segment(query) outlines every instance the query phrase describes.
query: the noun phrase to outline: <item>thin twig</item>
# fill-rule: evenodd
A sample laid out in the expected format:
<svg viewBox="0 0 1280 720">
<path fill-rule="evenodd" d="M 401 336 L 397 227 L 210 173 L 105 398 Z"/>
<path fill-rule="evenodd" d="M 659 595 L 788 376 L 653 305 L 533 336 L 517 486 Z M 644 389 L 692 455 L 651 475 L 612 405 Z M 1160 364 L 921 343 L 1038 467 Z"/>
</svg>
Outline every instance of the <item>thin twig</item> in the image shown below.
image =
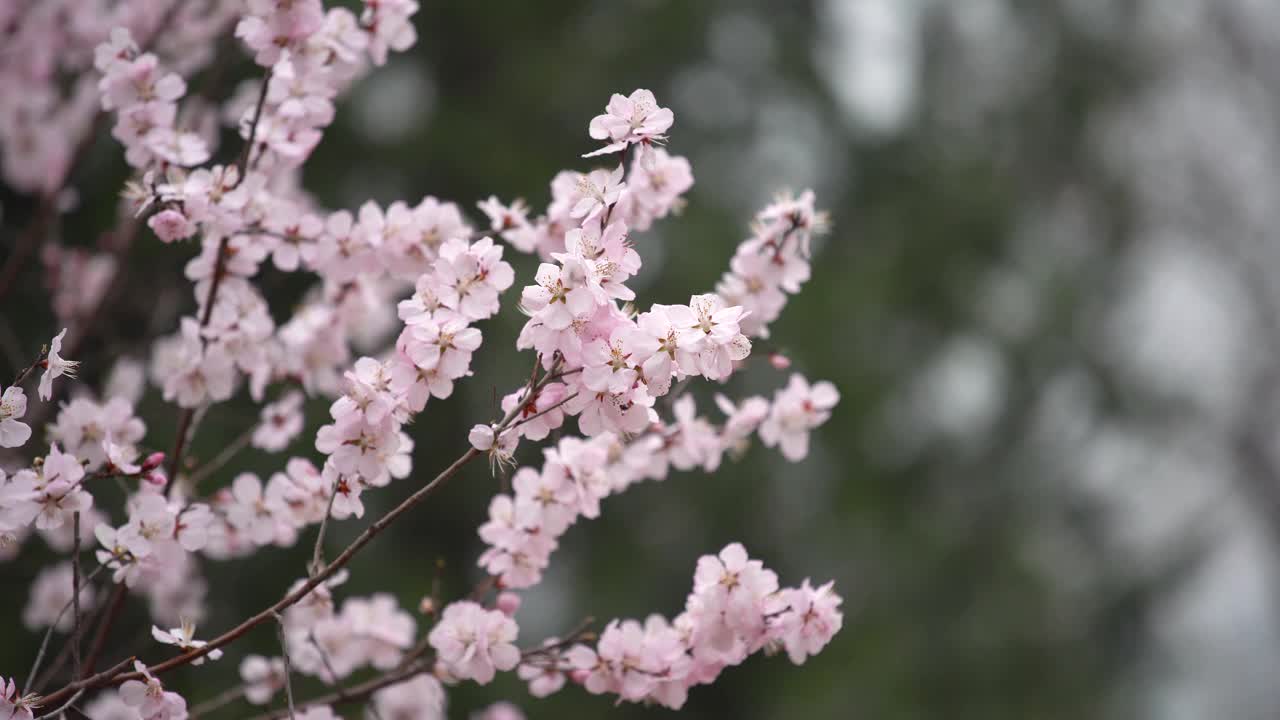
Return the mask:
<svg viewBox="0 0 1280 720">
<path fill-rule="evenodd" d="M 272 70 L 268 69 L 261 86 L 247 140 L 236 163 L 236 167 L 238 171 L 235 184 L 232 189 L 239 186 L 246 176 L 249 166 L 249 162 L 268 91 L 269 85 L 272 75 Z"/>
<path fill-rule="evenodd" d="M 201 328 L 207 327 L 210 321 L 217 294 L 226 271 L 225 267 L 229 244 L 229 237 L 223 237 L 219 242 L 210 286 L 206 295 L 205 304 L 200 323 Z M 166 488 L 174 481 L 188 442 L 188 434 L 195 412 L 194 408 L 184 408 L 180 414 L 174 447 L 168 459 L 166 483 Z"/>
<path fill-rule="evenodd" d="M 529 422 L 557 409 L 568 402 L 576 398 L 580 394 L 575 391 L 554 404 L 530 416 L 523 418 L 511 425 L 511 428 L 518 427 L 523 424 Z"/>
<path fill-rule="evenodd" d="M 75 597 L 65 603 L 54 620 L 47 629 L 43 637 L 35 659 L 23 687 L 28 688 L 32 687 L 37 673 L 47 651 L 54 630 L 65 614 L 71 608 Z M 100 564 L 86 579 L 86 581 L 92 580 L 105 566 Z"/>
<path fill-rule="evenodd" d="M 324 567 L 323 544 L 328 523 L 341 480 L 340 476 L 333 483 L 325 514 L 321 520 L 313 550 L 312 560 L 308 568 L 309 575 L 314 576 Z"/>
<path fill-rule="evenodd" d="M 109 632 L 122 611 L 127 592 L 127 586 L 122 582 L 115 585 L 107 605 L 106 614 L 102 623 L 98 627 L 85 662 L 81 678 L 88 676 L 93 673 L 96 662 L 105 648 Z"/>
<path fill-rule="evenodd" d="M 245 695 L 246 688 L 243 684 L 224 691 L 211 699 L 195 706 L 189 711 L 188 716 L 193 720 L 198 717 L 215 711 L 239 699 Z"/>
<path fill-rule="evenodd" d="M 578 642 L 587 640 L 594 635 L 589 630 L 595 619 L 588 615 L 562 639 L 552 644 L 529 649 L 522 652 L 522 659 L 555 652 Z"/>
<path fill-rule="evenodd" d="M 44 362 L 47 356 L 48 350 L 48 346 L 43 346 L 33 363 L 19 371 L 11 385 L 14 386 L 21 386 L 28 376 L 38 367 Z"/>
<path fill-rule="evenodd" d="M 188 477 L 189 485 L 193 490 L 199 486 L 200 482 L 219 470 L 249 444 L 255 431 L 258 427 L 257 422 L 224 448 L 212 459 L 196 468 Z"/>
<path fill-rule="evenodd" d="M 284 676 L 286 695 L 288 706 L 288 717 L 292 720 L 295 716 L 295 706 L 291 678 L 291 664 L 284 631 L 284 622 L 282 617 L 277 613 L 273 613 L 277 623 L 277 634 L 281 648 L 284 667 Z"/>
<path fill-rule="evenodd" d="M 62 714 L 79 700 L 84 694 L 86 690 L 82 689 L 75 693 L 72 697 L 50 714 L 56 717 L 57 716 Z"/>
<path fill-rule="evenodd" d="M 34 684 L 26 690 L 29 692 L 40 693 L 48 684 L 62 669 L 71 658 L 71 643 L 64 643 L 58 654 L 54 659 L 37 677 Z M 88 632 L 89 628 L 95 627 L 102 617 L 106 609 L 107 603 L 105 597 L 103 602 L 98 604 L 92 613 L 88 615 L 82 625 L 82 635 Z M 71 680 L 77 679 L 72 675 Z"/>
<path fill-rule="evenodd" d="M 73 515 L 73 548 L 72 552 L 73 588 L 73 628 L 71 640 L 73 671 L 73 677 L 80 677 L 82 666 L 82 660 L 80 652 L 81 623 L 80 610 L 80 565 L 79 561 L 80 549 L 80 528 L 81 514 L 77 510 Z"/>
<path fill-rule="evenodd" d="M 420 674 L 429 670 L 431 664 L 428 659 L 424 659 L 403 668 L 394 670 L 361 683 L 354 684 L 308 701 L 298 709 L 303 711 L 320 706 L 362 702 L 379 690 L 407 681 Z M 279 720 L 289 716 L 285 710 L 278 710 L 252 717 L 251 720 Z"/>
</svg>

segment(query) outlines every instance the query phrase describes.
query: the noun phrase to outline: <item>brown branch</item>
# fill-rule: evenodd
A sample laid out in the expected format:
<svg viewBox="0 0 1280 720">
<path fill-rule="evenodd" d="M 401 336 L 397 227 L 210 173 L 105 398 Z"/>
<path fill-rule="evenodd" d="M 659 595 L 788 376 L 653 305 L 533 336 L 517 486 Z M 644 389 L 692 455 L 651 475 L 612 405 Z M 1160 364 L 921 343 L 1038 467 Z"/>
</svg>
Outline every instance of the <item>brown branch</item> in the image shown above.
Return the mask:
<svg viewBox="0 0 1280 720">
<path fill-rule="evenodd" d="M 229 237 L 223 237 L 219 242 L 215 264 L 200 323 L 202 329 L 209 324 L 219 288 L 226 271 L 225 267 L 228 251 Z M 168 459 L 166 483 L 172 483 L 180 467 L 181 459 L 187 445 L 187 437 L 195 412 L 195 408 L 184 408 L 179 416 L 174 447 Z"/>
<path fill-rule="evenodd" d="M 363 701 L 379 690 L 407 681 L 428 670 L 430 664 L 425 659 L 413 663 L 401 669 L 394 670 L 366 681 L 341 688 L 336 691 L 313 699 L 297 707 L 298 712 L 302 712 L 317 706 L 355 703 Z M 250 720 L 280 720 L 290 716 L 287 708 L 253 716 Z"/>
<path fill-rule="evenodd" d="M 122 611 L 127 589 L 124 583 L 119 583 L 114 586 L 110 599 L 107 604 L 106 614 L 101 625 L 97 629 L 85 661 L 81 677 L 86 677 L 92 674 L 95 665 L 105 647 L 109 632 Z"/>
</svg>

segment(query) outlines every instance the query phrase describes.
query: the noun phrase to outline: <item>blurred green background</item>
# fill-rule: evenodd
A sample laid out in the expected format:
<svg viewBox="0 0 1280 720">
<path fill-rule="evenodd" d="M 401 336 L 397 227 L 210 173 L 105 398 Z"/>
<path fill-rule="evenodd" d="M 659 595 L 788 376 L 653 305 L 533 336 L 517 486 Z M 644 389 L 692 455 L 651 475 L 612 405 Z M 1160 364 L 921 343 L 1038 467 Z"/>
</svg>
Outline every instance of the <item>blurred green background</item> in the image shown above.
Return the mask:
<svg viewBox="0 0 1280 720">
<path fill-rule="evenodd" d="M 835 229 L 815 244 L 814 277 L 774 326 L 774 346 L 808 377 L 834 381 L 843 399 L 798 466 L 759 446 L 713 475 L 685 472 L 607 500 L 602 518 L 574 526 L 520 615 L 523 645 L 574 626 L 583 617 L 637 617 L 680 610 L 698 556 L 738 539 L 790 584 L 833 579 L 844 597 L 845 629 L 804 667 L 760 655 L 691 693 L 682 718 L 1271 718 L 1280 700 L 1274 553 L 1280 534 L 1280 474 L 1275 471 L 1275 288 L 1280 170 L 1280 8 L 1269 2 L 1059 0 L 567 1 L 423 2 L 416 46 L 355 86 L 307 168 L 305 185 L 330 209 L 432 195 L 457 202 L 476 220 L 475 202 L 491 194 L 546 206 L 549 180 L 561 168 L 589 168 L 587 124 L 612 94 L 646 86 L 676 112 L 669 151 L 690 158 L 696 180 L 684 213 L 635 238 L 646 269 L 633 285 L 643 302 L 678 302 L 714 286 L 753 214 L 778 190 L 814 188 Z M 428 592 L 440 558 L 446 595 L 466 592 L 479 577 L 476 528 L 497 485 L 478 464 L 374 543 L 354 564 L 344 594 L 390 589 L 409 608 Z M 365 496 L 369 514 L 334 527 L 331 552 L 465 448 L 465 431 L 527 374 L 529 359 L 510 351 L 522 319 L 510 304 L 536 262 L 508 252 L 518 274 L 503 316 L 487 323 L 473 378 L 414 422 L 416 476 Z M 131 287 L 104 321 L 122 341 L 85 347 L 86 382 L 194 306 L 180 269 L 192 246 L 165 246 L 146 236 L 129 254 Z M 305 568 L 310 532 L 298 548 L 208 566 L 213 606 L 203 628 L 215 633 L 277 597 Z M 512 676 L 450 691 L 451 718 L 508 698 L 534 718 L 655 717 L 670 711 L 625 705 L 572 688 L 536 702 Z M 83 203 L 59 228 L 64 243 L 91 247 L 111 222 L 114 192 L 126 175 L 115 147 L 104 136 L 78 181 Z M 0 310 L 17 345 L 32 349 L 53 333 L 40 274 L 30 270 Z M 243 652 L 274 653 L 275 636 L 263 627 L 209 668 L 179 670 L 173 682 L 197 702 L 232 684 Z M 204 418 L 191 454 L 206 460 L 257 418 L 244 393 Z M 48 550 L 35 540 L 1 570 L 0 617 L 16 619 Z M 0 669 L 23 675 L 40 637 L 9 620 L 0 633 Z M 151 389 L 141 407 L 153 447 L 169 448 L 176 413 Z M 772 393 L 787 375 L 758 365 L 729 384 L 729 394 Z M 30 213 L 32 201 L 4 189 L 3 253 Z M 117 634 L 154 656 L 141 603 L 132 603 Z M 264 283 L 279 321 L 302 288 L 268 270 Z M 224 472 L 280 470 L 284 457 L 246 451 Z M 314 457 L 310 428 L 290 451 Z M 708 414 L 713 387 L 694 390 Z M 526 446 L 519 459 L 536 465 L 539 452 Z M 313 429 L 327 403 L 309 405 Z"/>
</svg>

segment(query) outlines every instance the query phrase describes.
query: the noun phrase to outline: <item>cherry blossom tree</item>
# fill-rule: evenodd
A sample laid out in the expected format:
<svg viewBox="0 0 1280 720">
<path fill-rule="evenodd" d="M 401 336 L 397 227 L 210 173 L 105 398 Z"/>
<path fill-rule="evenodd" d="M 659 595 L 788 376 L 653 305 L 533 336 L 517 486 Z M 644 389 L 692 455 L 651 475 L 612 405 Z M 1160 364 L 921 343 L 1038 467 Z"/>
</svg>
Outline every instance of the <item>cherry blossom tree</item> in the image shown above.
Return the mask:
<svg viewBox="0 0 1280 720">
<path fill-rule="evenodd" d="M 301 170 L 334 118 L 336 100 L 363 75 L 414 43 L 414 0 L 366 0 L 359 13 L 313 0 L 209 0 L 176 4 L 162 13 L 139 0 L 67 29 L 48 8 L 11 17 L 15 47 L 57 47 L 3 66 L 0 84 L 17 94 L 0 132 L 9 183 L 39 196 L 50 214 L 93 124 L 107 123 L 133 173 L 124 188 L 120 226 L 184 255 L 196 309 L 152 343 L 146 377 L 174 407 L 175 444 L 161 453 L 148 444 L 147 426 L 170 420 L 137 415 L 138 381 L 77 385 L 76 349 L 93 327 L 61 328 L 2 392 L 0 446 L 30 450 L 35 461 L 0 478 L 0 535 L 13 547 L 38 531 L 65 555 L 35 578 L 26 625 L 49 628 L 29 670 L 11 669 L 0 686 L 0 715 L 192 718 L 239 700 L 263 708 L 263 717 L 332 718 L 335 703 L 364 703 L 373 717 L 443 717 L 449 686 L 515 672 L 538 698 L 577 684 L 589 693 L 680 709 L 690 692 L 757 653 L 783 651 L 797 665 L 822 649 L 842 627 L 841 600 L 830 583 L 789 586 L 736 541 L 696 559 L 686 603 L 673 614 L 584 624 L 559 638 L 520 637 L 520 593 L 538 584 L 577 521 L 606 518 L 630 485 L 665 479 L 670 469 L 712 472 L 756 437 L 794 463 L 805 461 L 809 435 L 829 418 L 840 398 L 833 384 L 780 374 L 774 397 L 718 398 L 719 422 L 698 413 L 690 383 L 722 383 L 762 356 L 777 370 L 789 363 L 755 348 L 810 277 L 809 243 L 828 224 L 812 193 L 784 194 L 757 214 L 716 289 L 690 288 L 687 304 L 646 303 L 628 284 L 644 264 L 644 231 L 678 211 L 694 181 L 689 161 L 671 153 L 679 139 L 675 116 L 647 89 L 614 95 L 587 127 L 586 138 L 607 143 L 582 155 L 596 165 L 560 172 L 550 181 L 551 201 L 542 212 L 490 196 L 474 206 L 487 222 L 474 224 L 463 205 L 433 197 L 339 210 L 322 208 L 303 191 Z M 416 615 L 387 593 L 347 594 L 341 588 L 365 547 L 473 461 L 485 456 L 510 489 L 495 495 L 478 534 L 486 548 L 475 561 L 487 578 L 465 597 L 425 599 Z M 505 384 L 500 416 L 476 419 L 466 452 L 441 471 L 412 466 L 413 420 L 471 378 L 475 354 L 500 351 L 486 344 L 486 321 L 505 311 L 527 316 L 514 348 L 529 358 L 529 378 Z M 286 595 L 231 627 L 195 631 L 222 589 L 207 586 L 201 567 L 310 542 L 313 557 Z M 260 70 L 260 77 L 220 108 L 194 102 L 186 79 L 216 60 L 215 40 L 229 29 Z M 183 462 L 201 415 L 242 393 L 261 406 L 260 420 L 209 463 L 192 470 Z M 242 685 L 197 708 L 164 684 L 167 672 L 225 657 L 239 666 Z M 132 596 L 147 600 L 154 643 L 110 668 L 98 669 L 118 605 Z M 417 488 L 330 559 L 323 552 L 328 524 L 362 522 L 365 495 L 394 483 Z M 277 271 L 304 277 L 313 288 L 287 318 L 274 315 L 257 279 L 268 260 Z M 393 344 L 357 358 L 351 348 L 360 328 L 394 305 L 399 330 Z M 274 475 L 221 473 L 225 459 L 248 445 L 280 456 Z M 278 656 L 246 654 L 236 641 L 274 625 Z M 218 162 L 216 126 L 227 122 L 242 138 L 234 162 Z M 293 692 L 293 676 L 315 677 L 333 691 L 313 698 Z M 533 277 L 518 278 L 507 260 L 514 251 L 542 261 Z M 70 674 L 45 666 L 56 633 L 63 647 Z M 39 436 L 27 393 L 31 383 L 50 424 Z M 304 397 L 329 399 L 327 418 L 306 417 Z M 306 433 L 316 453 L 284 458 L 293 439 Z M 521 466 L 516 452 L 542 442 L 541 462 Z M 127 497 L 121 513 L 96 501 L 120 487 Z M 498 702 L 480 717 L 519 718 L 516 706 Z M 71 326 L 71 300 L 53 297 L 54 311 Z M 139 372 L 123 363 L 109 378 Z"/>
</svg>

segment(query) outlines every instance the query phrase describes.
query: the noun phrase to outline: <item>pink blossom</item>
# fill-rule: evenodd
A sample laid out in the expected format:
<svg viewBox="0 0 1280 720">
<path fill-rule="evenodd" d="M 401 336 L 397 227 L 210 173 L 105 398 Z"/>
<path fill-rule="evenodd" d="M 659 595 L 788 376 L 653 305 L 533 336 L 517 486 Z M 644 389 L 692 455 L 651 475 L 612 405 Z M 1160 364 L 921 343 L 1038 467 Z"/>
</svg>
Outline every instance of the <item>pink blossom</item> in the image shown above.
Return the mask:
<svg viewBox="0 0 1280 720">
<path fill-rule="evenodd" d="M 408 720 L 445 720 L 446 695 L 443 687 L 439 680 L 428 674 L 422 673 L 405 682 L 397 683 L 377 691 L 372 695 L 372 704 L 377 716 L 387 720 L 397 719 Z"/>
<path fill-rule="evenodd" d="M 645 89 L 637 89 L 629 97 L 618 94 L 613 94 L 604 114 L 596 116 L 590 123 L 589 132 L 591 138 L 610 141 L 608 145 L 583 157 L 587 157 L 622 151 L 628 144 L 660 142 L 666 139 L 664 134 L 673 124 L 673 113 L 669 108 L 659 108 L 653 93 Z"/>
<path fill-rule="evenodd" d="M 23 695 L 19 692 L 14 678 L 6 679 L 0 676 L 0 715 L 9 720 L 34 720 L 34 710 L 38 705 L 38 696 L 33 694 Z"/>
<path fill-rule="evenodd" d="M 518 633 L 518 625 L 499 610 L 486 610 L 474 601 L 458 601 L 445 608 L 439 621 L 429 635 L 429 642 L 436 651 L 438 658 L 453 676 L 462 679 L 471 679 L 480 684 L 488 684 L 494 677 L 496 670 L 508 671 L 514 669 L 520 660 L 520 652 L 514 644 Z"/>
<path fill-rule="evenodd" d="M 624 168 L 620 166 L 613 171 L 595 170 L 587 174 L 580 175 L 575 187 L 577 198 L 570 211 L 570 216 L 580 220 L 584 223 L 600 215 L 604 210 L 617 202 L 626 185 L 623 181 Z"/>
<path fill-rule="evenodd" d="M 286 448 L 303 429 L 304 419 L 302 408 L 304 397 L 300 391 L 288 391 L 275 402 L 263 407 L 258 425 L 254 430 L 251 440 L 253 446 L 271 452 L 278 452 Z"/>
<path fill-rule="evenodd" d="M 254 705 L 264 705 L 269 703 L 274 694 L 283 688 L 285 684 L 284 662 L 282 658 L 268 658 L 251 653 L 243 659 L 239 667 L 240 676 L 245 688 L 245 698 Z"/>
<path fill-rule="evenodd" d="M 823 381 L 810 385 L 801 375 L 793 373 L 786 388 L 777 392 L 769 416 L 758 429 L 765 445 L 771 447 L 778 446 L 785 457 L 794 462 L 802 459 L 808 454 L 808 439 L 810 431 L 826 422 L 839 399 L 839 393 L 831 383 Z"/>
<path fill-rule="evenodd" d="M 26 414 L 27 400 L 22 388 L 15 386 L 9 386 L 0 397 L 0 447 L 13 448 L 23 446 L 31 435 L 31 427 L 18 420 Z"/>
<path fill-rule="evenodd" d="M 285 546 L 292 545 L 298 533 L 290 518 L 291 513 L 286 498 L 288 486 L 280 481 L 268 483 L 265 490 L 260 479 L 252 473 L 242 473 L 236 477 L 232 485 L 230 502 L 224 508 L 227 521 L 237 530 L 244 533 L 258 546 L 273 543 Z"/>
<path fill-rule="evenodd" d="M 52 383 L 53 379 L 63 376 L 75 378 L 79 362 L 67 360 L 60 356 L 63 340 L 67 332 L 65 327 L 52 340 L 43 364 L 45 368 L 39 384 L 38 394 L 41 399 L 47 401 L 52 398 Z"/>
<path fill-rule="evenodd" d="M 500 406 L 505 413 L 512 412 L 523 399 L 511 430 L 531 440 L 541 440 L 546 438 L 551 432 L 562 425 L 564 420 L 564 411 L 560 405 L 569 392 L 563 383 L 552 382 L 545 385 L 532 393 L 530 397 L 525 398 L 526 392 L 523 388 L 505 396 Z"/>
<path fill-rule="evenodd" d="M 176 693 L 164 690 L 160 681 L 151 675 L 147 667 L 141 661 L 135 661 L 135 670 L 144 675 L 144 680 L 129 680 L 122 684 L 119 691 L 121 699 L 147 720 L 181 720 L 187 717 L 187 707 L 185 699 Z"/>
<path fill-rule="evenodd" d="M 23 625 L 29 629 L 35 630 L 51 626 L 59 632 L 65 633 L 71 630 L 73 625 L 73 614 L 70 610 L 63 612 L 64 608 L 71 602 L 73 594 L 73 570 L 71 562 L 65 561 L 42 569 L 31 586 L 29 599 L 22 615 Z M 93 586 L 82 579 L 80 585 L 80 605 L 82 610 L 93 606 L 95 596 Z"/>
<path fill-rule="evenodd" d="M 180 627 L 164 630 L 153 625 L 151 632 L 152 636 L 157 642 L 175 646 L 185 652 L 204 648 L 208 642 L 194 639 L 195 626 L 193 622 L 184 619 Z M 191 665 L 200 665 L 206 660 L 216 660 L 221 658 L 223 654 L 222 650 L 215 648 L 203 656 L 192 661 Z"/>
<path fill-rule="evenodd" d="M 782 596 L 787 610 L 776 618 L 776 632 L 782 641 L 792 662 L 798 665 L 803 664 L 807 657 L 818 653 L 842 627 L 843 615 L 838 609 L 843 599 L 833 592 L 833 581 L 814 589 L 806 578 L 800 587 L 783 589 Z"/>
</svg>

